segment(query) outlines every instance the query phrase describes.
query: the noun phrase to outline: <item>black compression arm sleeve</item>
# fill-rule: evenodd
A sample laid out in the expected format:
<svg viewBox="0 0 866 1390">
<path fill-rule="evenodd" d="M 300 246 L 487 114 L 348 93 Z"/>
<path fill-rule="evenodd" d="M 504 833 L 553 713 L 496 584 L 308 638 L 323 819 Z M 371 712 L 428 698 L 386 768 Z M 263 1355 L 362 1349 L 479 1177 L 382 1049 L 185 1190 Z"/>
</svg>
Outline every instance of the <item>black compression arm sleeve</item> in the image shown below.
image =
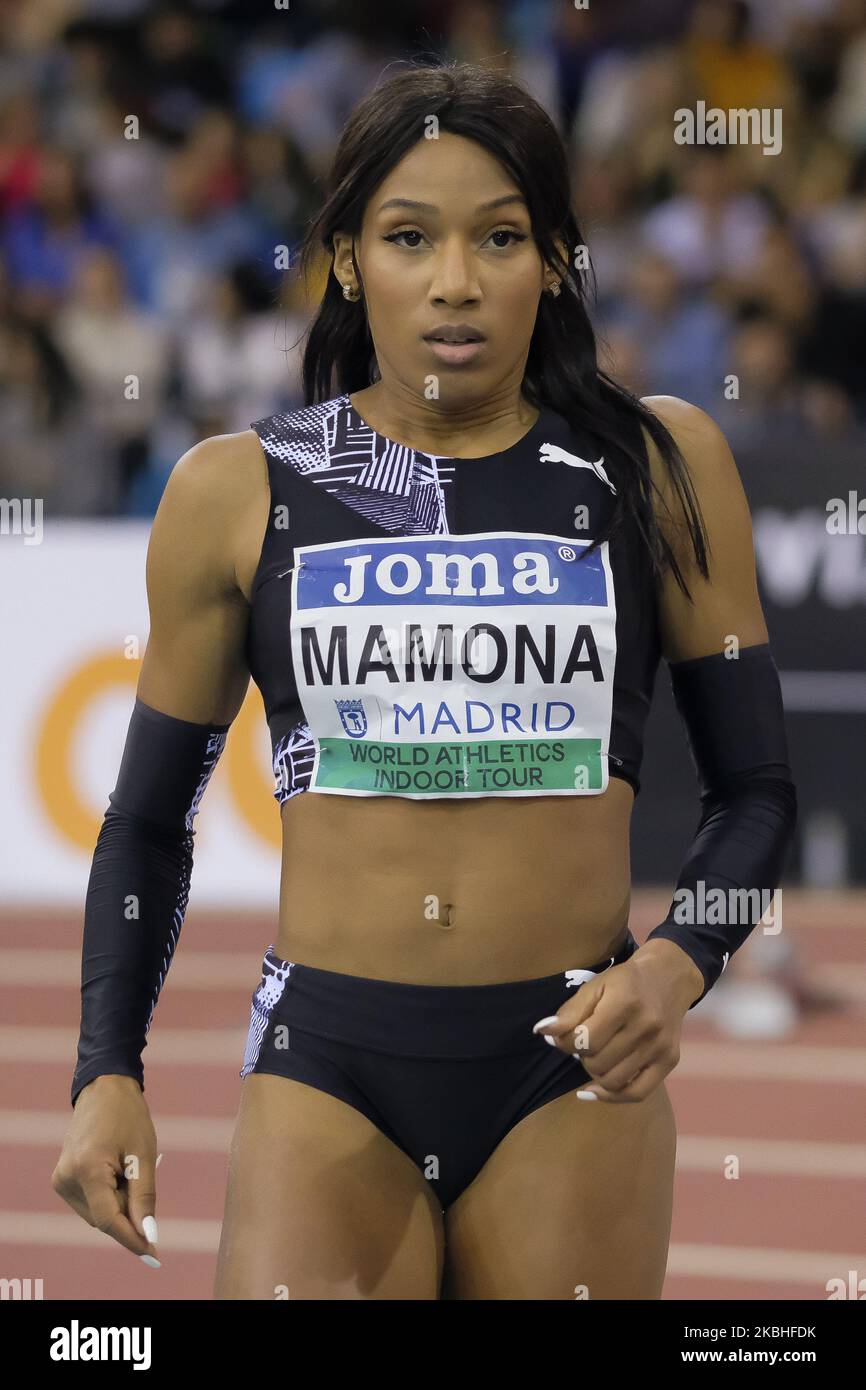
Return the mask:
<svg viewBox="0 0 866 1390">
<path fill-rule="evenodd" d="M 228 725 L 198 725 L 154 710 L 136 698 L 116 784 L 96 843 L 85 902 L 81 986 L 81 1027 L 71 1097 L 73 1106 L 82 1088 L 101 1074 L 120 1074 L 133 1076 L 144 1089 L 141 1056 L 153 1011 L 173 954 L 188 901 L 193 858 L 194 822 L 201 798 L 225 744 Z"/>
<path fill-rule="evenodd" d="M 685 860 L 667 918 L 647 938 L 667 938 L 681 947 L 701 970 L 705 988 L 690 1007 L 701 1001 L 765 912 L 779 883 L 797 818 L 797 799 L 789 765 L 780 682 L 768 643 L 740 649 L 736 660 L 722 653 L 670 665 L 671 683 L 699 782 L 703 812 Z"/>
</svg>

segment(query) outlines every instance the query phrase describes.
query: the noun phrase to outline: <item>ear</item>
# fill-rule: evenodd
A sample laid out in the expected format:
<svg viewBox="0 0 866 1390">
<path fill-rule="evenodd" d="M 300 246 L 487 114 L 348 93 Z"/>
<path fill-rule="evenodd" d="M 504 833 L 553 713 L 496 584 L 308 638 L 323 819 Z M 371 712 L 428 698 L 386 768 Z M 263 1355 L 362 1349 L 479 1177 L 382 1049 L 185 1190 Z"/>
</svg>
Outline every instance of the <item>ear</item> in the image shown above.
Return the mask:
<svg viewBox="0 0 866 1390">
<path fill-rule="evenodd" d="M 332 237 L 334 252 L 333 272 L 341 286 L 349 285 L 354 290 L 359 289 L 353 259 L 354 237 L 347 233 L 335 230 Z"/>
<path fill-rule="evenodd" d="M 552 291 L 556 292 L 557 285 L 561 291 L 564 276 L 562 271 L 552 264 L 544 261 L 542 265 L 542 287 L 545 292 Z M 565 276 L 568 274 L 568 252 L 565 242 L 561 236 L 556 236 L 554 240 L 554 245 L 566 266 Z"/>
</svg>

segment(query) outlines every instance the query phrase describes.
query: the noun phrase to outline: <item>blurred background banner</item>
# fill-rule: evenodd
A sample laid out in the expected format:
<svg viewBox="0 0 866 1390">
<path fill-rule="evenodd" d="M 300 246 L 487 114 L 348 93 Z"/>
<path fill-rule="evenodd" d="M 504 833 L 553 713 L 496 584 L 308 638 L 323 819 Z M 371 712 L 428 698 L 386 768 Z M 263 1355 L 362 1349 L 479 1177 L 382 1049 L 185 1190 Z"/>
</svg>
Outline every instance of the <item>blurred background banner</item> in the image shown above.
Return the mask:
<svg viewBox="0 0 866 1390">
<path fill-rule="evenodd" d="M 0 762 L 4 769 L 4 798 L 11 813 L 4 820 L 0 859 L 5 904 L 38 903 L 82 907 L 96 837 L 120 763 L 147 629 L 147 608 L 144 577 L 149 524 L 141 521 L 76 522 L 53 521 L 40 547 L 5 547 L 0 554 L 0 609 L 7 652 L 14 651 L 0 684 Z M 252 685 L 208 790 L 206 815 L 196 819 L 195 899 L 204 906 L 277 908 L 279 881 L 279 824 L 270 765 L 270 746 L 260 694 Z"/>
<path fill-rule="evenodd" d="M 164 1266 L 156 1277 L 63 1205 L 48 1182 L 66 1129 L 78 1026 L 82 917 L 92 852 L 118 769 L 148 631 L 144 560 L 152 519 L 175 461 L 199 440 L 303 404 L 299 372 L 304 333 L 328 267 L 305 288 L 292 271 L 344 123 L 355 102 L 395 65 L 417 59 L 467 60 L 509 69 L 544 105 L 567 144 L 577 218 L 598 282 L 591 309 L 603 367 L 639 395 L 677 395 L 709 412 L 728 438 L 751 506 L 760 592 L 782 685 L 800 818 L 771 932 L 757 928 L 706 1000 L 685 1017 L 682 1059 L 667 1080 L 679 1127 L 674 1224 L 664 1297 L 711 1300 L 861 1297 L 864 1285 L 866 874 L 866 0 L 155 0 L 5 0 L 0 7 L 0 1056 L 1 1283 L 37 1280 L 45 1298 L 210 1298 L 250 999 L 277 922 L 280 828 L 262 700 L 252 685 L 197 816 L 193 886 L 179 950 L 164 988 L 144 1061 L 161 1150 L 159 1220 Z M 662 919 L 700 814 L 695 775 L 662 662 L 632 824 L 630 925 L 639 941 Z M 731 1155 L 742 1162 L 741 1181 L 728 1181 Z"/>
<path fill-rule="evenodd" d="M 736 440 L 737 420 L 726 428 L 751 508 L 758 581 L 773 654 L 780 672 L 791 761 L 798 792 L 799 823 L 785 881 L 832 889 L 866 881 L 866 814 L 863 809 L 866 780 L 866 453 L 862 428 L 856 427 L 828 440 L 811 430 L 773 431 Z M 634 806 L 633 871 L 638 882 L 672 878 L 695 826 L 694 773 L 684 751 L 684 733 L 672 700 L 668 673 L 662 664 L 647 732 L 642 794 Z M 844 514 L 846 530 L 831 529 Z"/>
</svg>

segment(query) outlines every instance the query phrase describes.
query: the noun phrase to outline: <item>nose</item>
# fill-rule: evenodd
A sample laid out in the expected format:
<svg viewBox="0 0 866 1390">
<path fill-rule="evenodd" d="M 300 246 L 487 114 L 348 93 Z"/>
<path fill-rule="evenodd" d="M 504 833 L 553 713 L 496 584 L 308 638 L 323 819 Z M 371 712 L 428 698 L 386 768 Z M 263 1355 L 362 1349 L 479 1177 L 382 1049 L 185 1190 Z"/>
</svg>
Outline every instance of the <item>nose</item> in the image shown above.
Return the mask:
<svg viewBox="0 0 866 1390">
<path fill-rule="evenodd" d="M 457 236 L 444 239 L 435 256 L 429 291 L 429 296 L 431 304 L 445 304 L 455 307 L 479 301 L 482 297 L 474 254 L 469 246 Z"/>
</svg>

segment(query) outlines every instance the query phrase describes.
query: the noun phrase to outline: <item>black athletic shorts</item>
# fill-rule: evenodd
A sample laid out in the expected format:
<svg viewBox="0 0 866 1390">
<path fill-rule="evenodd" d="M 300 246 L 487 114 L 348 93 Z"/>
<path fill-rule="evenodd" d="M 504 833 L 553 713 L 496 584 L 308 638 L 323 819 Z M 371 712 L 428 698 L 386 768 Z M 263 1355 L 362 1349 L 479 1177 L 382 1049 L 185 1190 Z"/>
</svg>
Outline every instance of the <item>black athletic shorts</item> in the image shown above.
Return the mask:
<svg viewBox="0 0 866 1390">
<path fill-rule="evenodd" d="M 502 1138 L 524 1117 L 553 1098 L 581 1088 L 591 1079 L 579 1059 L 551 1046 L 531 1029 L 537 1021 L 555 1014 L 585 979 L 588 971 L 563 971 L 547 977 L 478 986 L 426 986 L 358 977 L 280 960 L 271 947 L 265 953 L 260 984 L 253 995 L 249 1032 L 241 1077 L 257 1071 L 290 1077 L 337 1097 L 364 1114 L 415 1162 L 446 1209 L 474 1179 Z M 589 968 L 595 975 L 630 958 L 638 946 L 630 932 L 618 953 Z"/>
</svg>

